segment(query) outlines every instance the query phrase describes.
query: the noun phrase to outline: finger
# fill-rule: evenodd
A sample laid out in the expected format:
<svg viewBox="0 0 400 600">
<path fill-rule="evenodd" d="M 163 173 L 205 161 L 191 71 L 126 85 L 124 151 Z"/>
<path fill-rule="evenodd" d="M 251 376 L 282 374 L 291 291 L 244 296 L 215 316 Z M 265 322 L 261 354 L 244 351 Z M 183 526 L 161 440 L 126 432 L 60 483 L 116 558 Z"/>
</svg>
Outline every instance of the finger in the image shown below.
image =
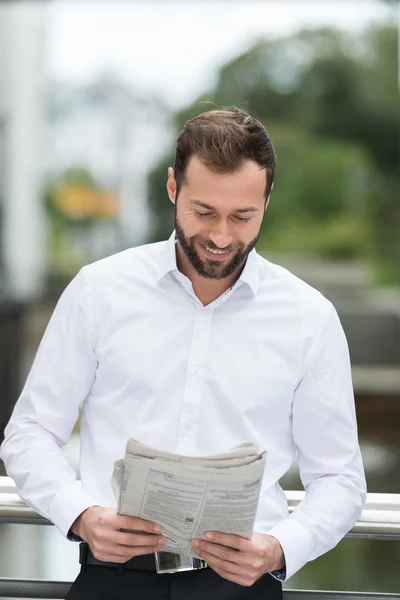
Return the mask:
<svg viewBox="0 0 400 600">
<path fill-rule="evenodd" d="M 142 534 L 128 533 L 117 531 L 119 532 L 113 532 L 112 542 L 113 542 L 119 545 L 132 546 L 146 546 L 164 544 L 167 542 L 167 538 L 162 536 L 149 534 Z"/>
<path fill-rule="evenodd" d="M 245 566 L 230 562 L 224 560 L 206 552 L 201 552 L 199 555 L 202 559 L 206 561 L 209 566 L 214 569 L 218 569 L 225 572 L 235 576 L 244 577 L 248 574 L 248 568 Z"/>
<path fill-rule="evenodd" d="M 198 554 L 206 552 L 211 555 L 219 558 L 223 560 L 228 561 L 235 564 L 242 564 L 247 561 L 245 561 L 246 555 L 234 549 L 228 548 L 224 546 L 212 543 L 208 543 L 201 540 L 198 545 L 192 544 L 194 549 Z"/>
<path fill-rule="evenodd" d="M 195 540 L 193 540 L 192 544 L 197 555 L 206 560 L 205 555 L 221 560 L 228 566 L 232 565 L 233 572 L 238 572 L 238 569 L 244 570 L 244 572 L 252 576 L 258 577 L 264 564 L 264 560 L 260 557 L 254 554 L 241 552 L 220 546 L 216 544 L 207 543 L 203 541 L 199 542 L 198 546 L 195 545 Z"/>
<path fill-rule="evenodd" d="M 223 578 L 243 586 L 248 586 L 252 584 L 242 577 L 236 575 L 222 569 L 214 568 L 212 567 L 215 572 Z"/>
<path fill-rule="evenodd" d="M 162 527 L 154 522 L 142 519 L 135 517 L 130 517 L 122 515 L 116 515 L 115 523 L 116 525 L 116 529 L 129 532 L 134 532 L 161 533 L 162 531 Z"/>
<path fill-rule="evenodd" d="M 221 544 L 233 548 L 242 552 L 247 552 L 254 551 L 256 547 L 252 543 L 251 541 L 236 535 L 211 531 L 205 533 L 205 538 L 210 541 L 214 543 Z"/>
<path fill-rule="evenodd" d="M 162 550 L 162 546 L 138 546 L 134 547 L 120 546 L 115 545 L 109 548 L 93 552 L 94 556 L 99 560 L 106 562 L 124 563 L 134 557 L 142 555 L 153 554 Z"/>
</svg>

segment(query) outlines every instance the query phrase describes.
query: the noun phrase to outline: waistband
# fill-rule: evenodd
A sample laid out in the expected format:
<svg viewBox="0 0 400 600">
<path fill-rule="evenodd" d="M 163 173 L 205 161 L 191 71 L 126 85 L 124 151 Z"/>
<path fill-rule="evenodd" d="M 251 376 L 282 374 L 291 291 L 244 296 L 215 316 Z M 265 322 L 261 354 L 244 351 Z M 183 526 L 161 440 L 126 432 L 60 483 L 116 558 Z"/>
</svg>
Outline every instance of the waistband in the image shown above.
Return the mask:
<svg viewBox="0 0 400 600">
<path fill-rule="evenodd" d="M 81 542 L 79 549 L 79 561 L 82 566 L 82 570 L 85 570 L 87 566 L 91 566 L 116 569 L 120 571 L 131 570 L 150 571 L 159 573 L 174 573 L 184 571 L 196 570 L 206 568 L 207 564 L 203 560 L 184 555 L 167 552 L 162 552 L 137 556 L 130 559 L 124 563 L 105 562 L 97 559 L 93 554 L 89 546 L 86 542 Z"/>
</svg>

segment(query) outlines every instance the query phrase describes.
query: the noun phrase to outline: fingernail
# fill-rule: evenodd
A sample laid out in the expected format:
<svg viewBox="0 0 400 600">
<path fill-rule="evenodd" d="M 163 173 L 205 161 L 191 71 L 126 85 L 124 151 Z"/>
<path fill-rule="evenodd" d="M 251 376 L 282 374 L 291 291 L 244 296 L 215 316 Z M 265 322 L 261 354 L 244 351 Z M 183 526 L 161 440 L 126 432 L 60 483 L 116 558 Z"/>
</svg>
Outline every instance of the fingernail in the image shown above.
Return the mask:
<svg viewBox="0 0 400 600">
<path fill-rule="evenodd" d="M 199 546 L 199 541 L 195 540 L 192 540 L 191 544 L 194 548 L 198 548 Z"/>
<path fill-rule="evenodd" d="M 209 540 L 212 540 L 214 538 L 214 534 L 210 532 L 206 532 L 205 534 L 205 538 Z"/>
<path fill-rule="evenodd" d="M 154 532 L 158 533 L 162 533 L 163 531 L 163 530 L 162 526 L 158 525 L 157 525 L 155 526 L 154 527 Z"/>
<path fill-rule="evenodd" d="M 164 544 L 168 541 L 167 538 L 163 537 L 160 537 L 158 543 L 160 544 Z"/>
</svg>

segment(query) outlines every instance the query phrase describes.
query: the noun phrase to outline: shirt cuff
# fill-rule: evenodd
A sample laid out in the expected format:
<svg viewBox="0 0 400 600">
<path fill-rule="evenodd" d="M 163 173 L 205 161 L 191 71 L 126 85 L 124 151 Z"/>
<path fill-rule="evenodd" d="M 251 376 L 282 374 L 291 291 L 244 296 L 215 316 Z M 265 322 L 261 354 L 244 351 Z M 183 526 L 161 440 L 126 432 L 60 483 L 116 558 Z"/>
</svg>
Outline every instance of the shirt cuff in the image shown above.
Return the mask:
<svg viewBox="0 0 400 600">
<path fill-rule="evenodd" d="M 290 577 L 304 566 L 308 561 L 313 549 L 313 542 L 311 534 L 308 531 L 300 522 L 292 517 L 288 517 L 278 523 L 267 533 L 277 539 L 281 545 L 285 558 L 285 568 L 277 573 L 284 574 L 285 579 L 279 579 L 286 582 Z M 277 578 L 278 576 L 271 574 Z"/>
<path fill-rule="evenodd" d="M 59 490 L 54 497 L 50 505 L 49 512 L 49 519 L 60 531 L 67 539 L 71 527 L 78 516 L 88 508 L 92 506 L 98 505 L 81 486 L 77 481 Z"/>
</svg>

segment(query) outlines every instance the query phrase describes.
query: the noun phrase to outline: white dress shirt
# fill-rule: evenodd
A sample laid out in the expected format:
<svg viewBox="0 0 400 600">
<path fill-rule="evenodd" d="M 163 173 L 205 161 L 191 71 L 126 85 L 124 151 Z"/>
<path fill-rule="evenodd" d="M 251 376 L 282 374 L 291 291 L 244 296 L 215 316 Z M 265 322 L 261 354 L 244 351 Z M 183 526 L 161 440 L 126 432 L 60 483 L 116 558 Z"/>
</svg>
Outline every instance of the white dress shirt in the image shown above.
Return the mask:
<svg viewBox="0 0 400 600">
<path fill-rule="evenodd" d="M 30 373 L 6 430 L 1 455 L 10 476 L 15 480 L 21 497 L 35 510 L 50 519 L 65 536 L 78 515 L 91 505 L 116 506 L 110 483 L 114 461 L 124 456 L 127 439 L 131 437 L 167 451 L 190 455 L 215 454 L 243 442 L 254 442 L 267 452 L 267 462 L 254 531 L 273 534 L 282 545 L 286 562 L 286 579 L 311 560 L 334 547 L 359 518 L 367 493 L 358 441 L 351 373 L 347 343 L 335 309 L 325 297 L 285 269 L 251 252 L 241 275 L 233 287 L 205 308 L 196 296 L 190 281 L 177 269 L 173 234 L 168 241 L 130 249 L 84 267 L 64 291 L 55 309 L 37 353 Z M 292 464 L 296 451 L 306 497 L 289 517 L 286 497 L 278 482 Z M 61 448 L 67 443 L 82 405 L 80 485 Z"/>
</svg>

